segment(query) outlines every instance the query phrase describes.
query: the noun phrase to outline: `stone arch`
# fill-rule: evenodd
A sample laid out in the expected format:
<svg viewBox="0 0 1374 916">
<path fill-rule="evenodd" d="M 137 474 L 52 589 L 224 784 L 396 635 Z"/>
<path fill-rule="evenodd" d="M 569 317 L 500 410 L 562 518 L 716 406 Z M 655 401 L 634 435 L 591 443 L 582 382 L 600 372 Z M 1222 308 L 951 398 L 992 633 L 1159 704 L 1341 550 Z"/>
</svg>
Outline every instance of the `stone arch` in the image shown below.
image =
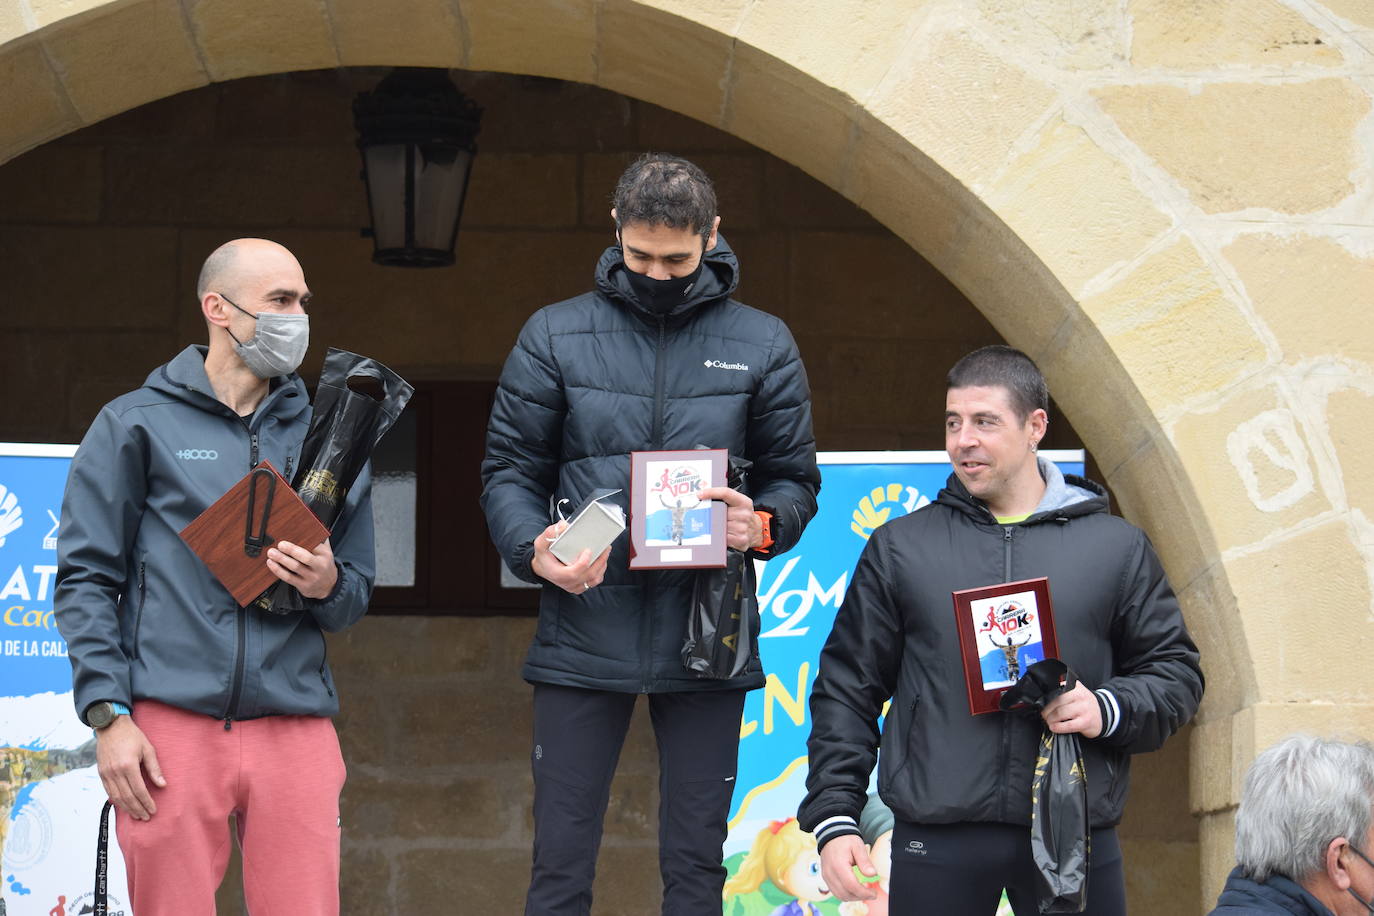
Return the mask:
<svg viewBox="0 0 1374 916">
<path fill-rule="evenodd" d="M 1009 341 L 1035 355 L 1129 515 L 1151 533 L 1182 596 L 1206 660 L 1210 691 L 1193 737 L 1191 805 L 1200 814 L 1208 897 L 1224 872 L 1239 775 L 1256 749 L 1291 728 L 1374 721 L 1369 691 L 1347 675 L 1372 649 L 1370 583 L 1374 562 L 1374 467 L 1365 456 L 1374 409 L 1374 349 L 1363 320 L 1374 284 L 1374 145 L 1369 82 L 1374 16 L 1358 0 L 1223 2 L 1206 9 L 1170 0 L 1057 4 L 1047 0 L 932 0 L 892 3 L 770 0 L 406 0 L 382 5 L 361 0 L 0 0 L 0 163 L 53 138 L 166 95 L 233 78 L 332 66 L 417 65 L 516 72 L 594 84 L 664 106 L 726 130 L 797 165 L 870 212 L 950 278 Z"/>
</svg>

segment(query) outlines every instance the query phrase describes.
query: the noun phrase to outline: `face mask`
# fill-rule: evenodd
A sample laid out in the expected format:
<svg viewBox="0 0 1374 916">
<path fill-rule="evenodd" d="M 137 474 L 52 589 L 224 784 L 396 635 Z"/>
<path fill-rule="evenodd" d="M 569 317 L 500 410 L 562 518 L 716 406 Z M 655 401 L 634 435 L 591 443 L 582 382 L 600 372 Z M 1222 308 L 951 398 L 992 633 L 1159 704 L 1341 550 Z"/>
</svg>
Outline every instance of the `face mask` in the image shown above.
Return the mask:
<svg viewBox="0 0 1374 916">
<path fill-rule="evenodd" d="M 627 277 L 639 303 L 651 312 L 661 315 L 668 314 L 685 301 L 700 279 L 704 266 L 704 254 L 696 269 L 686 276 L 659 280 L 626 268 Z"/>
<path fill-rule="evenodd" d="M 1360 896 L 1351 888 L 1347 888 L 1347 892 L 1363 906 L 1370 913 L 1374 914 L 1374 901 L 1367 901 Z M 1351 843 L 1348 847 L 1366 863 L 1371 867 L 1374 867 L 1374 862 Z"/>
<path fill-rule="evenodd" d="M 236 352 L 254 375 L 263 380 L 292 373 L 300 364 L 308 348 L 309 340 L 309 320 L 306 314 L 282 314 L 265 312 L 255 316 L 220 294 L 233 307 L 255 319 L 257 323 L 255 335 L 246 342 L 241 342 L 229 331 L 236 344 Z"/>
</svg>

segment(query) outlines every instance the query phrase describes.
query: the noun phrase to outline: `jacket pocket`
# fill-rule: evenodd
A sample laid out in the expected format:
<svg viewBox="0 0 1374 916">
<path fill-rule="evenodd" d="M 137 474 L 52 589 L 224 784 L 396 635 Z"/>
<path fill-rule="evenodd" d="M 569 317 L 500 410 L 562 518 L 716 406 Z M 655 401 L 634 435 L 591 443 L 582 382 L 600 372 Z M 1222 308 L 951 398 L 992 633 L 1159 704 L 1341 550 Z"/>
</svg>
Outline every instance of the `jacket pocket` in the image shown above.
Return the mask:
<svg viewBox="0 0 1374 916">
<path fill-rule="evenodd" d="M 898 778 L 904 772 L 915 755 L 914 734 L 921 699 L 919 695 L 894 709 L 889 709 L 889 717 L 895 711 L 897 715 L 895 734 L 892 728 L 885 725 L 880 757 L 880 770 L 884 768 L 884 761 L 892 761 L 887 772 L 886 784 L 895 785 Z"/>
<path fill-rule="evenodd" d="M 132 630 L 130 658 L 135 660 L 140 657 L 139 642 L 139 637 L 146 596 L 146 561 L 140 561 L 137 578 L 137 585 L 134 604 L 134 624 Z"/>
<path fill-rule="evenodd" d="M 326 691 L 330 697 L 334 697 L 335 693 L 332 683 L 327 658 L 327 639 L 323 631 L 318 630 L 322 645 L 322 660 L 318 670 L 319 676 Z"/>
</svg>

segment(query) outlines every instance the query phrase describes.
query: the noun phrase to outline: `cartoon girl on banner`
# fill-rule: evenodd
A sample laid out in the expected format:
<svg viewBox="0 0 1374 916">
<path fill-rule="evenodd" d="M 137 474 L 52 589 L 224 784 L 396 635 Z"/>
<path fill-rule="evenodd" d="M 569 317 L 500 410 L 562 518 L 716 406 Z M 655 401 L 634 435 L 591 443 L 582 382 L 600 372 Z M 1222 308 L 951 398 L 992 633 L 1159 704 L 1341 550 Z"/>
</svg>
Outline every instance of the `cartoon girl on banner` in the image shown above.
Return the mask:
<svg viewBox="0 0 1374 916">
<path fill-rule="evenodd" d="M 759 832 L 750 851 L 740 864 L 738 871 L 725 884 L 723 894 L 727 903 L 731 898 L 754 893 L 767 881 L 793 899 L 774 908 L 768 916 L 823 916 L 815 902 L 832 898 L 821 877 L 821 865 L 814 838 L 809 834 L 802 832 L 793 817 L 780 821 L 774 821 Z"/>
</svg>

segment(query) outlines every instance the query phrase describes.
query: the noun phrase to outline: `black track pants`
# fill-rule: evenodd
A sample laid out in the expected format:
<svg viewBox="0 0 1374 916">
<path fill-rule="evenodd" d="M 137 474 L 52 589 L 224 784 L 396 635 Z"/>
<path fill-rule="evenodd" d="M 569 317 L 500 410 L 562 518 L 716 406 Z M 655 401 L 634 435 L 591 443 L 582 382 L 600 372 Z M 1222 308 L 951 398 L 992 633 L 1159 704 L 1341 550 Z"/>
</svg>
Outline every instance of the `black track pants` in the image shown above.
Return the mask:
<svg viewBox="0 0 1374 916">
<path fill-rule="evenodd" d="M 892 840 L 891 916 L 993 916 L 1004 887 L 1017 916 L 1037 916 L 1035 865 L 1031 856 L 1030 829 L 1024 826 L 974 823 L 942 825 L 915 825 L 897 821 Z M 1115 829 L 1092 830 L 1086 916 L 1126 916 L 1122 855 Z"/>
<path fill-rule="evenodd" d="M 534 688 L 534 746 L 531 760 L 535 783 L 533 872 L 525 909 L 526 916 L 586 916 L 590 913 L 595 866 L 611 782 L 638 695 L 538 684 Z M 721 857 L 735 780 L 744 690 L 649 694 L 650 712 L 660 758 L 660 866 L 664 888 L 663 916 L 698 916 L 721 912 L 723 884 L 726 876 Z"/>
</svg>

